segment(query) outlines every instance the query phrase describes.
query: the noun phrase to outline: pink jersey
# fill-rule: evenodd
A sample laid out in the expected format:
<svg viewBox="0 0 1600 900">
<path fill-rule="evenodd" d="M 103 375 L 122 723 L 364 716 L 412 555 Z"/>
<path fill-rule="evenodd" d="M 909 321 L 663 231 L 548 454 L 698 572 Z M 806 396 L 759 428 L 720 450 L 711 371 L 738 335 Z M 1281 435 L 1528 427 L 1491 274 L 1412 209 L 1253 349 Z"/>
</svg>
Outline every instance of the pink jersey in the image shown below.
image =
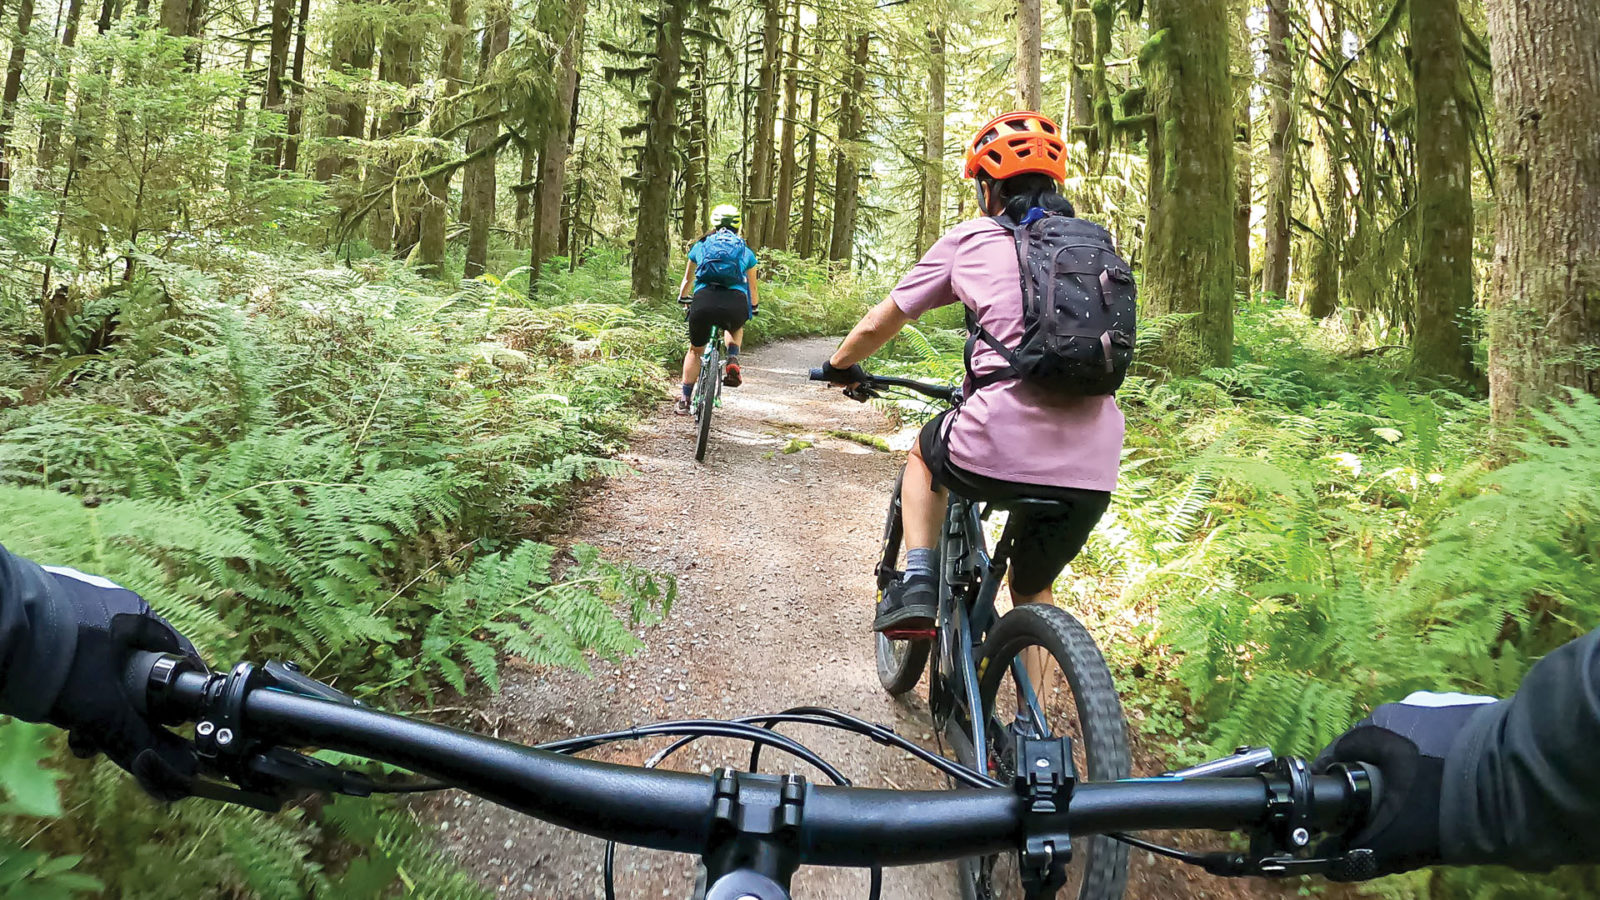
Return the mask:
<svg viewBox="0 0 1600 900">
<path fill-rule="evenodd" d="M 1051 396 L 1013 378 L 997 382 L 967 396 L 949 429 L 950 461 L 969 472 L 1003 481 L 1105 491 L 1115 489 L 1124 434 L 1124 416 L 1111 396 L 1064 398 Z M 989 218 L 962 223 L 946 233 L 901 280 L 889 296 L 904 313 L 915 318 L 932 309 L 960 301 L 975 313 L 981 325 L 1005 346 L 1016 347 L 1023 331 L 1022 298 L 1016 248 L 1010 232 Z M 980 374 L 1006 367 L 998 353 L 980 341 L 973 355 L 973 369 Z"/>
</svg>

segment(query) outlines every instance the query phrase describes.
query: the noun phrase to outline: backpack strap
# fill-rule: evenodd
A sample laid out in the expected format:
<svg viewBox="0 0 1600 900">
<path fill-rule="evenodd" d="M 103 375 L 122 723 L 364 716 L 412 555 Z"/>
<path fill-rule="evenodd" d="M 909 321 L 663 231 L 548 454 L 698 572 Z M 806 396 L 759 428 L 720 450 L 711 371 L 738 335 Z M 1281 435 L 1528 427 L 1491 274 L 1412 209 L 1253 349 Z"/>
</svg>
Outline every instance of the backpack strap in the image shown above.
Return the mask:
<svg viewBox="0 0 1600 900">
<path fill-rule="evenodd" d="M 1019 378 L 1015 353 L 982 327 L 969 307 L 965 312 L 968 335 L 964 350 L 964 367 L 975 391 L 1000 381 Z M 1029 227 L 1017 224 L 1005 214 L 989 217 L 1012 234 L 1018 252 L 1019 274 L 1025 320 L 1027 309 L 1037 301 L 1036 289 L 1028 272 L 1027 257 L 1031 236 Z M 1008 365 L 980 376 L 973 371 L 973 353 L 980 340 L 1002 357 Z"/>
</svg>

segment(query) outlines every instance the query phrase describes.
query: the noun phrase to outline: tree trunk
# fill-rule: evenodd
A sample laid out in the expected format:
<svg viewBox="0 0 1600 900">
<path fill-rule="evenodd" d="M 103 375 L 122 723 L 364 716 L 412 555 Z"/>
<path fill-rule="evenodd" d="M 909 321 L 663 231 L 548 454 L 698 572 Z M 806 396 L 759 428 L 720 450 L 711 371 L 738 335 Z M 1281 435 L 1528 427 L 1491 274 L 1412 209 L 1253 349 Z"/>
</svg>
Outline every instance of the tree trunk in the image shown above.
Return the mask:
<svg viewBox="0 0 1600 900">
<path fill-rule="evenodd" d="M 565 232 L 561 216 L 569 155 L 578 120 L 579 105 L 578 98 L 580 64 L 583 49 L 586 0 L 574 0 L 569 5 L 569 19 L 560 54 L 560 75 L 557 85 L 557 109 L 550 127 L 546 130 L 539 160 L 539 171 L 534 202 L 530 257 L 536 279 L 544 263 L 553 253 L 557 253 Z"/>
<path fill-rule="evenodd" d="M 489 237 L 496 220 L 496 153 L 486 153 L 466 164 L 463 176 L 463 205 L 470 206 L 468 238 L 463 277 L 470 279 L 486 272 Z M 478 83 L 480 87 L 490 84 L 495 58 L 508 47 L 510 23 L 504 10 L 490 11 L 480 49 Z M 468 154 L 481 151 L 495 140 L 500 130 L 500 121 L 496 118 L 473 128 L 468 144 Z M 480 116 L 490 113 L 499 100 L 491 96 L 478 105 L 476 113 Z"/>
<path fill-rule="evenodd" d="M 514 219 L 515 223 L 515 246 L 519 249 L 528 249 L 531 242 L 531 217 L 534 188 L 536 184 L 538 153 L 541 142 L 538 138 L 551 127 L 549 122 L 538 122 L 538 109 L 535 94 L 531 91 L 524 106 L 523 125 L 524 140 L 520 149 L 520 166 L 518 184 L 513 188 L 515 195 Z M 559 111 L 552 119 L 560 117 Z"/>
<path fill-rule="evenodd" d="M 60 145 L 61 124 L 68 116 L 68 96 L 70 81 L 70 67 L 68 59 L 63 59 L 58 65 L 50 87 L 51 101 L 60 106 L 60 118 L 48 118 L 40 123 L 40 141 L 37 162 L 39 170 L 46 172 L 52 167 Z M 69 0 L 61 38 L 61 46 L 70 58 L 70 52 L 76 43 L 82 12 L 82 0 Z"/>
<path fill-rule="evenodd" d="M 920 258 L 937 239 L 942 229 L 943 199 L 942 201 L 946 71 L 945 46 L 945 30 L 942 23 L 937 26 L 930 25 L 926 30 L 929 43 L 928 106 L 924 120 L 921 200 L 915 240 L 915 256 Z"/>
<path fill-rule="evenodd" d="M 1266 82 L 1270 122 L 1266 179 L 1266 208 L 1262 290 L 1270 296 L 1283 297 L 1287 295 L 1290 263 L 1292 189 L 1289 157 L 1293 136 L 1290 132 L 1292 123 L 1291 97 L 1293 90 L 1293 74 L 1288 45 L 1289 32 L 1288 0 L 1267 0 L 1268 28 Z"/>
<path fill-rule="evenodd" d="M 794 3 L 791 19 L 791 33 L 785 68 L 784 86 L 783 123 L 778 164 L 779 170 L 773 216 L 770 225 L 768 245 L 774 249 L 787 250 L 789 246 L 792 210 L 796 173 L 795 145 L 797 137 L 799 48 L 802 28 L 799 0 Z"/>
<path fill-rule="evenodd" d="M 1019 108 L 1039 112 L 1043 104 L 1041 75 L 1042 67 L 1042 0 L 1017 0 L 1017 46 L 1016 57 L 1017 101 Z"/>
<path fill-rule="evenodd" d="M 1251 223 L 1253 211 L 1253 150 L 1251 136 L 1251 94 L 1255 81 L 1255 67 L 1249 22 L 1250 0 L 1234 0 L 1234 34 L 1235 155 L 1237 191 L 1234 228 L 1236 274 L 1241 291 L 1248 296 L 1253 279 L 1250 249 Z"/>
<path fill-rule="evenodd" d="M 12 176 L 12 164 L 8 142 L 10 131 L 14 123 L 21 87 L 29 31 L 34 10 L 34 0 L 20 0 L 16 28 L 16 37 L 11 44 L 3 90 L 0 94 L 0 213 L 4 213 L 9 202 Z"/>
<path fill-rule="evenodd" d="M 286 126 L 288 137 L 285 149 L 282 169 L 291 172 L 298 172 L 304 102 L 305 61 L 310 0 L 301 0 L 297 20 L 297 35 L 293 57 L 291 83 L 289 87 L 288 116 Z"/>
<path fill-rule="evenodd" d="M 411 213 L 395 183 L 396 163 L 386 155 L 368 167 L 367 195 L 380 190 L 386 195 L 374 208 L 369 223 L 369 241 L 376 250 L 387 252 L 395 250 L 398 235 L 403 242 L 404 217 Z M 404 26 L 391 25 L 384 38 L 379 63 L 379 79 L 406 87 L 412 86 L 414 79 L 411 62 L 412 44 L 401 30 Z M 376 138 L 380 139 L 399 134 L 406 127 L 407 109 L 398 105 L 387 112 L 380 124 L 375 123 Z"/>
<path fill-rule="evenodd" d="M 1150 0 L 1149 11 L 1152 33 L 1143 55 L 1155 124 L 1150 131 L 1150 203 L 1143 288 L 1145 306 L 1151 315 L 1192 314 L 1192 318 L 1171 327 L 1159 355 L 1163 364 L 1176 373 L 1189 373 L 1203 367 L 1231 365 L 1233 334 L 1234 257 L 1233 236 L 1236 185 L 1233 178 L 1234 103 L 1229 64 L 1229 0 Z"/>
<path fill-rule="evenodd" d="M 783 0 L 763 0 L 762 59 L 759 69 L 751 166 L 749 174 L 749 205 L 744 211 L 744 231 L 747 242 L 755 249 L 767 246 L 773 203 L 774 125 L 778 96 L 778 70 L 780 65 L 782 44 L 781 25 Z"/>
<path fill-rule="evenodd" d="M 870 50 L 870 35 L 863 31 L 855 36 L 850 71 L 840 104 L 839 146 L 836 150 L 836 167 L 832 232 L 828 259 L 849 264 L 853 255 L 857 216 L 860 167 L 860 141 L 864 118 L 866 68 Z"/>
<path fill-rule="evenodd" d="M 1417 207 L 1416 312 L 1412 366 L 1416 373 L 1470 381 L 1475 377 L 1470 322 L 1473 299 L 1473 216 L 1471 192 L 1471 149 L 1464 101 L 1459 92 L 1467 76 L 1457 0 L 1409 0 L 1412 71 L 1415 95 L 1415 145 L 1418 186 Z"/>
<path fill-rule="evenodd" d="M 1600 19 L 1600 7 L 1591 0 L 1545 0 L 1539 3 L 1485 0 L 1494 67 L 1496 157 L 1502 162 L 1496 183 L 1497 215 L 1494 275 L 1490 289 L 1489 381 L 1492 416 L 1497 423 L 1506 424 L 1564 386 L 1600 395 L 1600 183 Z"/>
<path fill-rule="evenodd" d="M 1074 0 L 1070 5 L 1071 27 L 1072 68 L 1069 81 L 1071 134 L 1074 138 L 1083 140 L 1090 154 L 1097 153 L 1099 148 L 1098 132 L 1095 125 L 1095 105 L 1093 73 L 1095 65 L 1095 19 L 1091 0 Z"/>
<path fill-rule="evenodd" d="M 162 29 L 174 37 L 186 37 L 189 33 L 190 0 L 163 0 L 159 23 Z"/>
<path fill-rule="evenodd" d="M 262 109 L 269 114 L 271 131 L 263 135 L 257 150 L 258 160 L 263 167 L 271 168 L 279 165 L 283 148 L 283 125 L 281 118 L 285 111 L 285 93 L 284 77 L 289 65 L 290 34 L 294 9 L 292 0 L 272 0 L 269 30 L 269 47 Z"/>
<path fill-rule="evenodd" d="M 1345 199 L 1347 188 L 1339 146 L 1333 137 L 1343 126 L 1343 117 L 1329 105 L 1329 121 L 1321 122 L 1315 136 L 1315 148 L 1312 167 L 1313 197 L 1319 199 L 1319 222 L 1321 230 L 1314 243 L 1307 299 L 1307 312 L 1316 319 L 1328 318 L 1337 311 L 1340 293 L 1340 268 L 1347 229 Z M 1315 87 L 1318 96 L 1327 96 L 1334 86 L 1331 80 L 1332 72 L 1325 67 L 1344 57 L 1338 52 L 1344 30 L 1337 6 L 1312 6 L 1315 30 L 1322 38 L 1324 59 L 1311 68 L 1318 76 Z"/>
<path fill-rule="evenodd" d="M 423 274 L 436 278 L 444 278 L 447 248 L 450 172 L 424 178 L 422 204 L 419 213 L 419 228 L 417 252 L 417 269 Z M 432 120 L 434 136 L 441 137 L 449 130 L 454 121 L 452 97 L 456 94 L 461 78 L 465 40 L 470 27 L 468 0 L 449 0 L 450 23 L 443 33 L 439 71 L 440 93 Z M 443 153 L 432 153 L 425 158 L 424 169 L 443 163 Z"/>
<path fill-rule="evenodd" d="M 329 40 L 336 54 L 332 69 L 349 77 L 363 78 L 370 74 L 374 53 L 374 37 L 370 21 L 366 12 L 344 13 L 341 17 L 352 23 L 350 32 L 334 32 Z M 361 95 L 334 89 L 326 99 L 327 117 L 323 135 L 330 138 L 359 139 L 365 135 L 366 103 Z M 328 183 L 337 175 L 348 174 L 355 164 L 352 158 L 344 149 L 335 147 L 324 152 L 317 160 L 313 174 L 318 181 Z M 360 0 L 345 0 L 340 10 L 360 10 Z"/>
<path fill-rule="evenodd" d="M 631 286 L 634 296 L 656 298 L 666 290 L 669 231 L 663 224 L 669 221 L 677 131 L 676 94 L 680 76 L 683 24 L 691 0 L 663 0 L 658 13 L 654 63 L 648 97 L 648 139 L 639 157 L 639 208 L 635 231 Z"/>
<path fill-rule="evenodd" d="M 802 258 L 811 258 L 815 250 L 817 187 L 818 139 L 820 121 L 819 104 L 821 89 L 820 80 L 811 85 L 808 115 L 808 129 L 804 185 L 801 203 L 801 220 L 798 241 L 796 246 L 797 252 Z M 819 48 L 811 69 L 814 76 L 820 77 L 816 63 L 820 62 L 820 41 Z"/>
<path fill-rule="evenodd" d="M 680 237 L 686 243 L 695 240 L 703 231 L 703 223 L 709 211 L 703 208 L 701 200 L 709 179 L 709 147 L 707 139 L 707 114 L 705 68 L 704 61 L 698 61 L 694 68 L 690 93 L 690 112 L 687 124 L 688 136 L 688 149 L 683 184 L 682 214 L 679 226 Z"/>
</svg>

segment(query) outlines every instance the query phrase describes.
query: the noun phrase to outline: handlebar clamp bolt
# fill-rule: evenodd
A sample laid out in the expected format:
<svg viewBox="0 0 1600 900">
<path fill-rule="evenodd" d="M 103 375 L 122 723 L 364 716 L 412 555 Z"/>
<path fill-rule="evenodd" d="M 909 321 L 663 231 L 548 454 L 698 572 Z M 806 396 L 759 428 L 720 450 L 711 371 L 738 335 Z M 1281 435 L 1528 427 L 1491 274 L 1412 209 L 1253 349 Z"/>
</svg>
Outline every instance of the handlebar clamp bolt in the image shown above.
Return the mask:
<svg viewBox="0 0 1600 900">
<path fill-rule="evenodd" d="M 216 741 L 219 746 L 228 746 L 233 742 L 234 734 L 230 729 L 224 728 L 216 732 Z"/>
<path fill-rule="evenodd" d="M 1293 830 L 1291 837 L 1292 842 L 1299 847 L 1304 847 L 1308 845 L 1310 841 L 1310 835 L 1307 829 L 1303 827 L 1298 827 Z"/>
<path fill-rule="evenodd" d="M 208 720 L 198 722 L 195 729 L 197 734 L 202 737 L 209 737 L 215 732 L 215 724 Z"/>
</svg>

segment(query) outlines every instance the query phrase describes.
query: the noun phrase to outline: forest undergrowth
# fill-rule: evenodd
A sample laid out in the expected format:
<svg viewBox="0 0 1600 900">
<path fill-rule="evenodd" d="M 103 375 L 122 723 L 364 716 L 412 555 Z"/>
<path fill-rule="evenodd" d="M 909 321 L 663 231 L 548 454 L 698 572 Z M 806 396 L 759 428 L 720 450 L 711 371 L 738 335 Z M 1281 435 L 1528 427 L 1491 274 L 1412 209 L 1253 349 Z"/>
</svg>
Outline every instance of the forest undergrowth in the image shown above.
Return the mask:
<svg viewBox="0 0 1600 900">
<path fill-rule="evenodd" d="M 586 480 L 626 470 L 613 457 L 640 416 L 658 405 L 683 344 L 676 303 L 631 303 L 623 256 L 597 251 L 573 271 L 554 259 L 531 302 L 526 269 L 443 287 L 390 260 L 210 248 L 135 259 L 137 270 L 49 328 L 20 291 L 0 307 L 0 482 L 0 541 L 15 552 L 107 576 L 143 594 L 215 663 L 286 658 L 368 702 L 422 711 L 479 683 L 493 692 L 503 658 L 581 668 L 639 647 L 634 627 L 670 610 L 672 580 L 604 559 L 590 547 L 553 547 L 538 540 Z M 431 852 L 403 807 L 340 802 L 273 817 L 195 802 L 159 809 L 114 767 L 73 760 L 51 729 L 14 722 L 0 727 L 0 895 L 385 897 L 397 887 L 429 897 L 475 896 L 478 887 Z M 752 339 L 841 331 L 860 313 L 861 300 L 820 265 L 776 257 L 770 264 L 783 283 L 769 291 Z"/>
<path fill-rule="evenodd" d="M 1375 705 L 1423 689 L 1507 696 L 1541 655 L 1589 631 L 1600 609 L 1600 400 L 1577 392 L 1516 431 L 1490 432 L 1488 402 L 1443 383 L 1411 379 L 1404 354 L 1371 353 L 1343 319 L 1318 324 L 1288 303 L 1255 301 L 1239 304 L 1237 365 L 1179 379 L 1142 366 L 1118 394 L 1129 428 L 1120 482 L 1109 511 L 1057 588 L 1058 602 L 1086 620 L 1116 672 L 1132 726 L 1175 764 L 1195 763 L 1248 743 L 1311 756 Z M 1443 869 L 1392 878 L 1364 888 L 1393 898 L 1590 896 L 1600 889 L 1593 870 L 1573 868 L 1544 878 L 1501 870 Z M 948 380 L 960 376 L 962 339 L 957 318 L 932 318 L 896 342 L 894 369 Z M 1140 337 L 1153 340 L 1165 323 L 1156 321 Z"/>
</svg>

